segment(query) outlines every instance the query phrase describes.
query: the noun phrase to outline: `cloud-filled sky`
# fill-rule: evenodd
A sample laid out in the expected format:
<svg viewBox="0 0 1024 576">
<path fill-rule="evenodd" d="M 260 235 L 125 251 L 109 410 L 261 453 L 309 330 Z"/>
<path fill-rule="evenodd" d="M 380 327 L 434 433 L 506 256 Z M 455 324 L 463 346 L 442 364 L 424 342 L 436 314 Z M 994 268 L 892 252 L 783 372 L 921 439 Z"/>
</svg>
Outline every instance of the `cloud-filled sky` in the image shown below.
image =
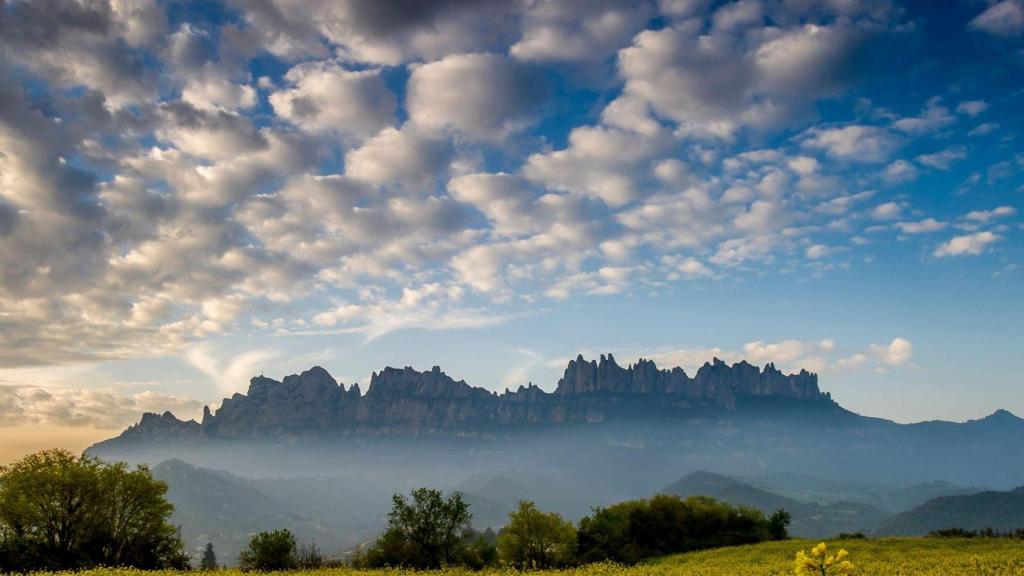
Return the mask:
<svg viewBox="0 0 1024 576">
<path fill-rule="evenodd" d="M 245 385 L 256 372 L 278 377 L 319 363 L 348 385 L 386 365 L 441 366 L 453 376 L 496 390 L 532 381 L 550 390 L 569 356 L 611 351 L 624 363 L 642 356 L 692 369 L 712 356 L 819 371 L 824 388 L 851 409 L 901 420 L 977 418 L 1001 406 L 1024 413 L 1016 356 L 1022 345 L 1024 150 L 1024 1 L 899 2 L 883 0 L 438 1 L 364 0 L 0 0 L 0 389 L 0 425 L 8 436 L 38 425 L 106 430 L 121 427 L 144 410 L 172 409 L 188 417 Z"/>
</svg>

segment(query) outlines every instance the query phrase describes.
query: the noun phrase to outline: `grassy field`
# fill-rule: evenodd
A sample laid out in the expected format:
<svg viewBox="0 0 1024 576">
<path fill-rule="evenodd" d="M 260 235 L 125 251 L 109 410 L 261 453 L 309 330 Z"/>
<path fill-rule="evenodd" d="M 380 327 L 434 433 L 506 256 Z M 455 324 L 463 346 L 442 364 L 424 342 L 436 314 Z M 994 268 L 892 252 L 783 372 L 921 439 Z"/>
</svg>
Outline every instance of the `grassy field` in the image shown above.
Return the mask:
<svg viewBox="0 0 1024 576">
<path fill-rule="evenodd" d="M 1003 539 L 980 539 L 889 538 L 872 540 L 828 541 L 830 553 L 845 547 L 855 567 L 852 574 L 867 576 L 1024 576 L 1024 541 Z M 605 564 L 587 566 L 556 573 L 567 576 L 777 576 L 794 574 L 793 559 L 798 550 L 808 550 L 817 543 L 805 540 L 790 540 L 670 556 L 634 567 L 624 567 Z M 304 576 L 375 576 L 411 574 L 425 574 L 395 570 L 364 571 L 339 568 L 303 572 Z M 145 572 L 130 570 L 100 569 L 78 574 L 81 576 L 177 576 L 172 572 Z M 518 573 L 511 570 L 493 570 L 477 573 L 461 570 L 446 570 L 436 573 L 448 576 L 489 575 L 512 575 Z M 234 570 L 216 572 L 224 576 L 239 576 L 241 572 Z"/>
</svg>

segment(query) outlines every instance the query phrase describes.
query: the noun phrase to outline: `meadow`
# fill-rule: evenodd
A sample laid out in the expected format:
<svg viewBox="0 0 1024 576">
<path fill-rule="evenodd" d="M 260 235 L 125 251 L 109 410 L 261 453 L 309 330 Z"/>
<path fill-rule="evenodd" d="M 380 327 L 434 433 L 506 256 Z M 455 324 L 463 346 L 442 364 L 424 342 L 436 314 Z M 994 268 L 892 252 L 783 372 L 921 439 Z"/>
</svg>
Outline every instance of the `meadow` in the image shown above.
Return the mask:
<svg viewBox="0 0 1024 576">
<path fill-rule="evenodd" d="M 888 538 L 827 541 L 830 553 L 845 548 L 854 567 L 850 574 L 868 576 L 1024 576 L 1024 541 L 1009 539 L 982 538 Z M 530 572 L 534 575 L 555 574 L 567 576 L 779 576 L 794 574 L 794 557 L 799 550 L 809 551 L 817 542 L 793 539 L 667 556 L 629 567 L 607 564 L 595 564 L 559 571 Z M 277 574 L 300 573 L 305 576 L 408 576 L 430 574 L 449 576 L 512 576 L 526 573 L 508 569 L 493 569 L 476 572 L 464 569 L 452 569 L 429 572 L 417 572 L 409 570 L 360 570 L 345 568 L 326 568 L 317 570 L 282 572 Z M 178 571 L 147 571 L 128 569 L 96 569 L 74 573 L 78 576 L 182 576 Z M 242 571 L 232 569 L 216 571 L 219 576 L 242 576 Z M 37 573 L 41 576 L 72 573 Z"/>
</svg>

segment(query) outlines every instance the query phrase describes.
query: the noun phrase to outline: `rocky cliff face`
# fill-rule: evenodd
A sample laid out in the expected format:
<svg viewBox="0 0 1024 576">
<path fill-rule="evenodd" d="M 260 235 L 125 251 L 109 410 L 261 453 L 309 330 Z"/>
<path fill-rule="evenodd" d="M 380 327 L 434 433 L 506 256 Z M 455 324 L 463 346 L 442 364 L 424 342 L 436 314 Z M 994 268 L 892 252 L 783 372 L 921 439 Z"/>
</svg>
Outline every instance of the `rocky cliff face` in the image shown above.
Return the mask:
<svg viewBox="0 0 1024 576">
<path fill-rule="evenodd" d="M 168 412 L 162 416 L 147 413 L 140 423 L 128 429 L 121 437 L 163 439 L 250 438 L 281 434 L 316 435 L 335 433 L 471 433 L 493 426 L 598 422 L 628 415 L 677 415 L 698 407 L 733 409 L 739 396 L 774 396 L 802 400 L 830 399 L 818 390 L 817 376 L 805 371 L 787 376 L 770 364 L 761 369 L 742 361 L 730 366 L 717 359 L 702 366 L 691 379 L 682 368 L 658 369 L 652 360 L 643 360 L 622 368 L 610 354 L 590 363 L 581 356 L 569 363 L 553 394 L 531 385 L 499 394 L 451 378 L 435 366 L 431 371 L 389 368 L 373 374 L 367 394 L 362 395 L 358 384 L 347 389 L 319 366 L 279 381 L 263 377 L 252 378 L 248 392 L 225 399 L 216 413 L 206 409 L 201 423 L 180 421 Z"/>
</svg>

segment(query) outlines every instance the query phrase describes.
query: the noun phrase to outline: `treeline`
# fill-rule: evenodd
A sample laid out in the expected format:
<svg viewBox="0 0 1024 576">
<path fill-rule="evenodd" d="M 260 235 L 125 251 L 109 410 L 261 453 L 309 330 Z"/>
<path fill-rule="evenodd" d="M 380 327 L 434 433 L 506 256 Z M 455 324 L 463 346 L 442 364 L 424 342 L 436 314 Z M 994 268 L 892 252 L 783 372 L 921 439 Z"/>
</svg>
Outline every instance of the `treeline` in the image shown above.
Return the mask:
<svg viewBox="0 0 1024 576">
<path fill-rule="evenodd" d="M 989 527 L 977 530 L 969 530 L 956 527 L 951 528 L 936 530 L 929 533 L 928 536 L 938 538 L 996 538 L 1017 539 L 1024 540 L 1024 528 L 1019 528 L 1009 531 L 1002 532 Z"/>
<path fill-rule="evenodd" d="M 705 497 L 682 498 L 666 495 L 596 508 L 576 525 L 556 513 L 539 510 L 531 501 L 521 501 L 500 530 L 474 531 L 470 506 L 458 492 L 447 495 L 435 489 L 419 488 L 408 496 L 394 495 L 386 531 L 351 560 L 356 567 L 432 569 L 455 566 L 477 569 L 500 565 L 526 569 L 559 568 L 602 560 L 633 564 L 649 557 L 700 549 L 786 538 L 789 515 L 781 510 L 768 517 L 756 509 L 734 506 Z M 148 569 L 190 569 L 180 531 L 169 522 L 174 507 L 166 500 L 167 485 L 154 479 L 145 465 L 130 469 L 125 463 L 110 464 L 58 450 L 36 453 L 0 470 L 0 572 L 60 571 L 112 566 Z M 263 571 L 322 567 L 328 561 L 315 544 L 300 545 L 287 529 L 256 533 L 237 559 L 243 569 Z M 212 545 L 208 544 L 198 566 L 206 570 L 219 566 Z"/>
<path fill-rule="evenodd" d="M 556 513 L 540 511 L 531 501 L 521 501 L 517 509 L 509 514 L 509 522 L 498 532 L 477 533 L 471 527 L 472 516 L 460 493 L 454 493 L 445 498 L 439 490 L 423 489 L 413 491 L 410 499 L 395 495 L 386 532 L 355 559 L 356 566 L 371 568 L 396 567 L 430 569 L 456 565 L 479 568 L 501 564 L 523 569 L 548 569 L 602 561 L 632 564 L 652 556 L 786 538 L 790 515 L 781 509 L 768 517 L 756 509 L 732 506 L 708 497 L 682 498 L 670 495 L 658 495 L 650 499 L 634 500 L 595 509 L 576 526 Z"/>
</svg>

